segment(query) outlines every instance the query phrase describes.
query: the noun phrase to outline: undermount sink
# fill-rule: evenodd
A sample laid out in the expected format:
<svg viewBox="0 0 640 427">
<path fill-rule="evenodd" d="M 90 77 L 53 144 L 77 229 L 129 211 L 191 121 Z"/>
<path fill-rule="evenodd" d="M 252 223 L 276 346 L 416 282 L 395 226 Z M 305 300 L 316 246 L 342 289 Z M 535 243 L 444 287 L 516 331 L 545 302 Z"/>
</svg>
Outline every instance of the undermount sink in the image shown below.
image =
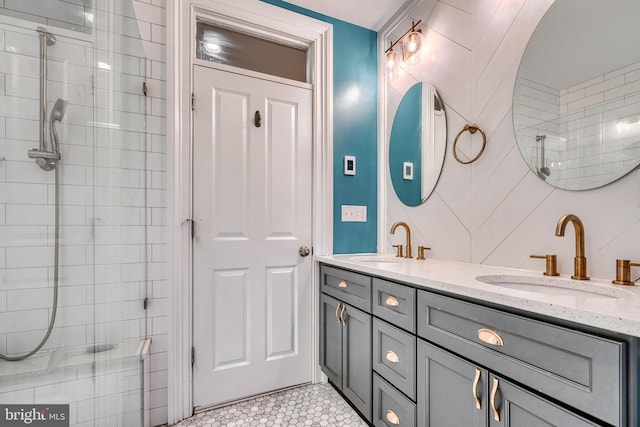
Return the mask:
<svg viewBox="0 0 640 427">
<path fill-rule="evenodd" d="M 349 258 L 351 261 L 365 263 L 385 263 L 389 264 L 394 263 L 398 263 L 403 262 L 404 258 L 392 256 L 384 255 L 360 255 L 358 256 L 353 256 Z"/>
<path fill-rule="evenodd" d="M 632 294 L 622 289 L 590 282 L 552 278 L 520 276 L 514 275 L 488 275 L 476 277 L 476 280 L 490 285 L 502 287 L 508 289 L 544 294 L 562 297 L 595 298 L 622 298 Z"/>
</svg>

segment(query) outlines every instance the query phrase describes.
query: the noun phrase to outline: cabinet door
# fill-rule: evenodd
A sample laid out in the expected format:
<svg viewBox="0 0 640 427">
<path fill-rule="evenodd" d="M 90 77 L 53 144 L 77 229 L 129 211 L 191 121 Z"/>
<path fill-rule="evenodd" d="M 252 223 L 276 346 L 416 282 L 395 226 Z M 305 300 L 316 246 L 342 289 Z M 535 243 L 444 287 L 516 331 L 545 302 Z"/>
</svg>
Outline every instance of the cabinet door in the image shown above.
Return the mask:
<svg viewBox="0 0 640 427">
<path fill-rule="evenodd" d="M 417 356 L 417 391 L 418 427 L 427 427 L 458 426 L 473 427 L 486 427 L 488 423 L 487 417 L 488 387 L 488 372 L 468 362 L 423 341 L 418 339 Z"/>
<path fill-rule="evenodd" d="M 490 396 L 489 405 L 490 427 L 518 427 L 522 426 L 533 427 L 542 427 L 565 426 L 578 427 L 599 426 L 565 409 L 547 401 L 503 379 L 492 374 L 490 378 Z"/>
<path fill-rule="evenodd" d="M 372 366 L 371 315 L 365 313 L 348 305 L 344 313 L 345 325 L 343 329 L 343 377 L 342 390 L 344 394 L 357 409 L 364 415 L 367 420 L 371 422 L 372 402 Z"/>
<path fill-rule="evenodd" d="M 342 307 L 339 301 L 324 294 L 320 295 L 320 336 L 319 340 L 320 360 L 321 369 L 326 374 L 330 381 L 338 387 L 342 387 L 343 362 L 342 351 L 343 342 L 342 333 L 342 324 L 338 321 L 339 312 Z"/>
</svg>

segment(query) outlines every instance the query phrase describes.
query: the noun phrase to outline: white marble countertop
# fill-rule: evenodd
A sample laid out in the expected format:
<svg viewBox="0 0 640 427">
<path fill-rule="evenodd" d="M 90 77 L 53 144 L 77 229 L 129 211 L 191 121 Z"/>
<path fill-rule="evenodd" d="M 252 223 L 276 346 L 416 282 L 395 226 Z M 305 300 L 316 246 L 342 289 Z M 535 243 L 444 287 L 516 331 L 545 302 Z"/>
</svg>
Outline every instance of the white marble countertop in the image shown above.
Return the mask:
<svg viewBox="0 0 640 427">
<path fill-rule="evenodd" d="M 625 286 L 613 285 L 610 280 L 592 279 L 588 281 L 571 280 L 569 276 L 549 277 L 543 276 L 542 272 L 457 262 L 396 258 L 388 255 L 362 254 L 349 255 L 315 256 L 316 261 L 400 282 L 411 284 L 421 288 L 445 292 L 547 316 L 624 334 L 640 337 L 640 286 Z M 523 279 L 549 286 L 549 292 L 529 291 L 510 288 L 506 285 L 494 285 L 481 282 L 475 277 L 486 276 L 518 276 Z M 593 292 L 593 294 L 571 295 L 572 289 Z M 562 284 L 560 288 L 553 285 Z"/>
</svg>

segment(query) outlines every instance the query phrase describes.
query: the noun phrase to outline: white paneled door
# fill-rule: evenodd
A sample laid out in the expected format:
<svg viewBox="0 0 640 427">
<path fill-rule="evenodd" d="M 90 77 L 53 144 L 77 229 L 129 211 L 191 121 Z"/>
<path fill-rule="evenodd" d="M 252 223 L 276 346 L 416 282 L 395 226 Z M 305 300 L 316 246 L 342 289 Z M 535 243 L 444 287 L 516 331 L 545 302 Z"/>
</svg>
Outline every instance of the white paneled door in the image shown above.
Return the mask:
<svg viewBox="0 0 640 427">
<path fill-rule="evenodd" d="M 194 403 L 195 407 L 206 407 L 305 382 L 312 380 L 312 315 L 311 256 L 300 256 L 300 247 L 311 247 L 312 205 L 311 198 L 312 148 L 311 103 L 312 93 L 310 85 L 297 83 L 286 84 L 194 65 L 194 91 L 195 95 L 193 171 L 194 253 L 193 279 L 195 364 L 193 369 Z"/>
</svg>

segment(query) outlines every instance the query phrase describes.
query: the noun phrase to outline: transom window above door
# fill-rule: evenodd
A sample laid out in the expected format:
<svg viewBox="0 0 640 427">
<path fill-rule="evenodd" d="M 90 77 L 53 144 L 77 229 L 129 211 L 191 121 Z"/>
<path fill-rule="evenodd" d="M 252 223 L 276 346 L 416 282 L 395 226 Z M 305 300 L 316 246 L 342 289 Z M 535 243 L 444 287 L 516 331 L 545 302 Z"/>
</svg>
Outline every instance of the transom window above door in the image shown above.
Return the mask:
<svg viewBox="0 0 640 427">
<path fill-rule="evenodd" d="M 307 49 L 285 45 L 250 35 L 234 31 L 204 22 L 197 22 L 196 43 L 196 58 L 246 69 L 302 82 L 309 82 L 309 74 L 307 70 Z"/>
</svg>

